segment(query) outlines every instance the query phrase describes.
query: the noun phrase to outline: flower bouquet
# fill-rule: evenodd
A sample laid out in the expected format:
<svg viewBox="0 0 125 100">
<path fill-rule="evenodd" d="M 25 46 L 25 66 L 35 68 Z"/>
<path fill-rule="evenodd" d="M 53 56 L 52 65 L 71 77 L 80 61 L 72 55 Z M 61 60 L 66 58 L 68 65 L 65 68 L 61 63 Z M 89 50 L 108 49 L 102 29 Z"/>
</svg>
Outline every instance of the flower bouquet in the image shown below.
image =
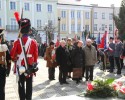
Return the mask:
<svg viewBox="0 0 125 100">
<path fill-rule="evenodd" d="M 86 93 L 83 94 L 87 97 L 96 98 L 103 98 L 112 97 L 116 97 L 117 96 L 117 92 L 115 91 L 111 85 L 114 80 L 115 79 L 107 79 L 103 80 L 99 79 L 100 80 L 96 80 L 91 83 L 87 83 L 87 88 Z"/>
<path fill-rule="evenodd" d="M 118 92 L 118 97 L 124 99 L 125 99 L 125 77 L 121 77 L 121 78 L 114 80 L 114 82 L 112 84 L 113 89 Z"/>
</svg>

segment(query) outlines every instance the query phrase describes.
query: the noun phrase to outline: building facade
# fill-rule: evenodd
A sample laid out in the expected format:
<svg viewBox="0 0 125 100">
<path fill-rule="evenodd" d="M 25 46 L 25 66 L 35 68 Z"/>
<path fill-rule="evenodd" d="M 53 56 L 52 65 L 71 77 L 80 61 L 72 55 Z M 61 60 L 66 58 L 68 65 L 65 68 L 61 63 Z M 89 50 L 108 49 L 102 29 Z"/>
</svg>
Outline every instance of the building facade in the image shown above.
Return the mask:
<svg viewBox="0 0 125 100">
<path fill-rule="evenodd" d="M 82 32 L 86 30 L 87 32 L 94 33 L 95 38 L 99 32 L 102 36 L 107 30 L 109 32 L 110 36 L 112 36 L 116 29 L 115 24 L 113 20 L 113 14 L 116 15 L 118 15 L 119 11 L 119 7 L 115 8 L 114 5 L 111 5 L 111 7 L 101 7 L 97 5 L 93 5 L 89 6 L 83 5 L 77 4 L 79 5 L 71 4 L 58 3 L 58 15 L 61 19 L 60 26 L 60 32 L 62 37 L 70 37 L 72 38 L 76 36 L 80 36 L 81 37 Z"/>
<path fill-rule="evenodd" d="M 16 12 L 16 11 L 20 13 L 21 16 L 22 10 L 23 7 L 23 16 L 24 18 L 28 18 L 32 21 L 31 22 L 32 27 L 33 27 L 38 30 L 42 30 L 40 32 L 41 35 L 43 31 L 43 27 L 44 27 L 46 23 L 47 25 L 49 21 L 50 22 L 54 25 L 57 26 L 57 4 L 58 0 L 0 0 L 0 14 L 1 12 L 0 19 L 0 27 L 5 28 L 6 30 L 6 39 L 9 40 L 13 40 L 17 38 L 18 34 L 18 25 L 14 16 L 14 12 Z"/>
<path fill-rule="evenodd" d="M 97 5 L 93 5 L 92 8 L 91 12 L 92 10 L 92 26 L 91 30 L 92 28 L 91 32 L 95 34 L 95 36 L 99 33 L 103 34 L 104 33 L 106 32 L 104 31 L 109 31 L 107 32 L 111 35 L 109 36 L 113 36 L 113 35 L 116 29 L 115 24 L 113 19 L 113 15 L 118 15 L 119 11 L 119 8 L 115 8 L 114 5 L 111 5 L 111 7 L 100 7 Z"/>
<path fill-rule="evenodd" d="M 59 4 L 58 2 L 58 8 L 57 6 L 58 12 L 58 17 L 62 18 L 61 19 L 60 25 L 61 37 L 72 37 L 72 39 L 75 35 L 80 36 L 81 36 L 82 31 L 85 29 L 89 31 L 90 29 L 91 31 L 91 7 L 89 6 L 78 5 L 66 4 Z"/>
</svg>

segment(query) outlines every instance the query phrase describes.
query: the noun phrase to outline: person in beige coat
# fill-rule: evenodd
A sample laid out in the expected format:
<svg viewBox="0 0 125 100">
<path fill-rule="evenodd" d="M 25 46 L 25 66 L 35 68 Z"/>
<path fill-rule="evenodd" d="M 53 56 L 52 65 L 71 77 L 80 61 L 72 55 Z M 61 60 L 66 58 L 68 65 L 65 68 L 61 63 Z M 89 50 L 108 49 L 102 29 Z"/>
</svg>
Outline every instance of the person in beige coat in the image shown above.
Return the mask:
<svg viewBox="0 0 125 100">
<path fill-rule="evenodd" d="M 86 81 L 88 81 L 90 77 L 90 81 L 93 81 L 93 69 L 95 64 L 97 60 L 97 54 L 96 50 L 94 46 L 92 46 L 92 42 L 91 39 L 87 39 L 86 44 L 85 48 L 84 46 L 85 58 L 85 63 L 86 77 Z"/>
<path fill-rule="evenodd" d="M 48 76 L 49 80 L 55 80 L 55 67 L 57 67 L 57 64 L 55 58 L 55 52 L 54 43 L 52 42 L 51 41 L 49 47 L 47 47 L 45 54 L 46 54 L 46 58 L 47 64 L 46 62 L 46 67 L 48 67 Z"/>
</svg>

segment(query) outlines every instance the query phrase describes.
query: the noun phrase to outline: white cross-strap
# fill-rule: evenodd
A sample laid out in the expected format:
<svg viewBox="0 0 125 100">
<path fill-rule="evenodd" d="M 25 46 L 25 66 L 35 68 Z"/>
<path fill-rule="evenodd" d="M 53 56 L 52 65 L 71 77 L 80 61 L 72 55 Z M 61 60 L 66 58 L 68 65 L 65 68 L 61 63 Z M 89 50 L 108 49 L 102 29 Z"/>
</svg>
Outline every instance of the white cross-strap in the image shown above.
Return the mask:
<svg viewBox="0 0 125 100">
<path fill-rule="evenodd" d="M 25 60 L 25 56 L 23 50 L 23 46 L 21 40 L 22 39 L 19 39 L 21 46 L 22 51 L 20 55 L 18 55 L 19 59 L 18 57 L 17 64 L 19 66 L 21 66 L 21 63 L 24 58 L 24 62 Z M 30 49 L 31 40 L 33 39 L 29 38 L 28 39 L 25 45 L 25 51 L 27 51 L 28 49 L 28 53 L 29 52 L 28 47 Z M 27 69 L 27 64 L 26 67 Z M 25 64 L 26 64 L 26 63 L 25 62 Z"/>
</svg>

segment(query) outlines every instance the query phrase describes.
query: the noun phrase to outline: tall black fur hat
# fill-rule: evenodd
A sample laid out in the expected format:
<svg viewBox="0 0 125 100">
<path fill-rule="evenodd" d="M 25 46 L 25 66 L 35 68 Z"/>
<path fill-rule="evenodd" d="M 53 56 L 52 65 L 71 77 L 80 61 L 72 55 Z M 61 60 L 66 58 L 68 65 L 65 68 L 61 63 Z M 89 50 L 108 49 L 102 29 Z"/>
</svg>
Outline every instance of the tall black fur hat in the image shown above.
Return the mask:
<svg viewBox="0 0 125 100">
<path fill-rule="evenodd" d="M 0 35 L 2 33 L 4 29 L 2 28 L 0 28 Z"/>
<path fill-rule="evenodd" d="M 3 32 L 4 29 L 2 28 L 0 28 L 0 38 L 4 37 L 3 36 L 2 32 Z"/>
<path fill-rule="evenodd" d="M 20 19 L 18 23 L 19 25 L 19 29 L 21 29 L 21 31 L 20 32 L 24 34 L 30 33 L 29 32 L 31 28 L 31 23 L 29 19 L 25 18 L 21 19 Z"/>
</svg>

